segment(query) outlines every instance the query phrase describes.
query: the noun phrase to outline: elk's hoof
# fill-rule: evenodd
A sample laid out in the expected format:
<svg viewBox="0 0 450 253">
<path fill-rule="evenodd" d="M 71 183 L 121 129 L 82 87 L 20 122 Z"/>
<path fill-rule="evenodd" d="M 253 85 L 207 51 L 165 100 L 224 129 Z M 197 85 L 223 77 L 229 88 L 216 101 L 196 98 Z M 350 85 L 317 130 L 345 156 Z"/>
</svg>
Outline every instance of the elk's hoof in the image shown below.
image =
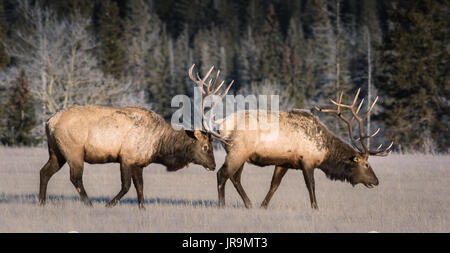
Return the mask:
<svg viewBox="0 0 450 253">
<path fill-rule="evenodd" d="M 109 203 L 105 205 L 105 207 L 110 208 L 115 206 L 117 204 L 114 202 L 109 202 Z"/>
</svg>

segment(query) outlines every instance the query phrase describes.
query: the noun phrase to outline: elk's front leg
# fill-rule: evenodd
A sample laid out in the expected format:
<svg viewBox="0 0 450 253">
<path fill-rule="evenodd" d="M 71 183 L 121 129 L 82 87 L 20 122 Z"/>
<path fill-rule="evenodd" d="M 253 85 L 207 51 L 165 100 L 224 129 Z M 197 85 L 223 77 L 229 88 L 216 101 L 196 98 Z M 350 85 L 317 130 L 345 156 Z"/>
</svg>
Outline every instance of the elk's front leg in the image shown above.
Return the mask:
<svg viewBox="0 0 450 253">
<path fill-rule="evenodd" d="M 304 168 L 303 170 L 303 174 L 305 181 L 309 194 L 311 203 L 311 207 L 314 209 L 318 209 L 318 206 L 316 201 L 315 190 L 314 173 L 314 169 L 308 168 Z"/>
<path fill-rule="evenodd" d="M 242 199 L 246 208 L 251 208 L 252 206 L 251 202 L 242 186 L 241 181 L 241 177 L 244 165 L 243 163 L 241 166 L 233 176 L 231 177 L 230 178 L 235 188 L 238 192 Z"/>
<path fill-rule="evenodd" d="M 218 192 L 219 207 L 225 207 L 225 185 L 227 180 L 232 176 L 233 183 L 243 200 L 245 205 L 247 208 L 251 207 L 251 203 L 246 194 L 240 183 L 240 174 L 235 175 L 238 171 L 244 165 L 245 161 L 245 156 L 240 153 L 236 152 L 231 152 L 227 154 L 225 162 L 218 172 L 217 174 Z"/>
<path fill-rule="evenodd" d="M 120 168 L 121 176 L 121 180 L 122 184 L 121 189 L 117 195 L 105 206 L 107 207 L 111 207 L 115 206 L 118 202 L 128 191 L 131 185 L 131 177 L 132 179 L 131 172 L 131 166 L 130 166 L 122 161 Z"/>
</svg>

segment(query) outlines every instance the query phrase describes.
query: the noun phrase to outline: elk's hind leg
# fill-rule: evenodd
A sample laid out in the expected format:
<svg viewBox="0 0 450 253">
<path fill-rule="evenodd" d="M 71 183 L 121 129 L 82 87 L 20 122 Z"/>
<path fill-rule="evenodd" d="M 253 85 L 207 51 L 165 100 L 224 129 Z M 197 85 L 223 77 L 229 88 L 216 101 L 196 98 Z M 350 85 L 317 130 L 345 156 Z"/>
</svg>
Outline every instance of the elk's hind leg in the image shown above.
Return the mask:
<svg viewBox="0 0 450 253">
<path fill-rule="evenodd" d="M 70 169 L 70 180 L 76 189 L 84 203 L 88 206 L 92 206 L 92 204 L 90 200 L 89 199 L 84 187 L 82 178 L 83 174 L 84 166 L 84 160 L 82 159 L 77 159 L 73 161 L 68 161 L 68 162 Z"/>
<path fill-rule="evenodd" d="M 65 158 L 59 155 L 55 154 L 55 152 L 51 151 L 49 153 L 49 159 L 45 165 L 41 168 L 40 173 L 40 181 L 39 200 L 39 204 L 44 206 L 46 198 L 46 194 L 48 183 L 51 177 L 62 168 L 66 161 Z"/>
<path fill-rule="evenodd" d="M 122 197 L 128 192 L 131 185 L 132 166 L 129 165 L 122 162 L 120 166 L 121 178 L 121 180 L 122 184 L 121 189 L 117 195 L 105 206 L 107 207 L 111 207 L 115 206 Z"/>
<path fill-rule="evenodd" d="M 288 169 L 287 167 L 277 166 L 276 165 L 272 179 L 270 188 L 264 200 L 260 206 L 266 209 L 273 195 L 277 189 L 283 177 L 284 176 Z"/>
<path fill-rule="evenodd" d="M 141 167 L 133 167 L 132 171 L 132 175 L 133 183 L 136 189 L 138 201 L 138 205 L 140 209 L 145 209 L 144 203 L 143 190 L 143 168 Z"/>
</svg>

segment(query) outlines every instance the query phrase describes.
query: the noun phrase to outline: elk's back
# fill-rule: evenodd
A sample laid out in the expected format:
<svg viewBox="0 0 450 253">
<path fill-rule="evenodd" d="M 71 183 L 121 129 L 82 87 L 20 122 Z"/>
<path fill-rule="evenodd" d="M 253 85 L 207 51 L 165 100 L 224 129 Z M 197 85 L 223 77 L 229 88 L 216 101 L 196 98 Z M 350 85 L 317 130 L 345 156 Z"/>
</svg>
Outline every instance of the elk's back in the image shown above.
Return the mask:
<svg viewBox="0 0 450 253">
<path fill-rule="evenodd" d="M 83 159 L 87 162 L 92 163 L 101 163 L 118 161 L 118 159 L 128 159 L 133 160 L 138 163 L 146 164 L 150 158 L 150 154 L 156 145 L 158 132 L 164 131 L 158 126 L 165 126 L 165 121 L 153 112 L 144 108 L 134 107 L 117 108 L 96 106 L 74 106 L 61 111 L 48 120 L 48 126 L 51 137 L 56 141 L 58 147 L 68 161 L 71 159 Z"/>
<path fill-rule="evenodd" d="M 240 111 L 226 118 L 221 127 L 220 134 L 233 140 L 233 145 L 230 149 L 234 148 L 239 149 L 241 153 L 249 157 L 249 162 L 262 166 L 269 165 L 283 165 L 291 167 L 298 167 L 301 160 L 310 164 L 319 164 L 325 158 L 327 150 L 326 145 L 327 129 L 320 121 L 309 112 L 301 110 L 294 110 L 287 112 L 270 112 L 258 110 L 260 111 Z M 246 121 L 245 127 L 242 124 L 242 118 Z M 267 115 L 266 120 L 259 115 Z M 256 130 L 254 127 L 255 123 L 257 126 Z"/>
</svg>

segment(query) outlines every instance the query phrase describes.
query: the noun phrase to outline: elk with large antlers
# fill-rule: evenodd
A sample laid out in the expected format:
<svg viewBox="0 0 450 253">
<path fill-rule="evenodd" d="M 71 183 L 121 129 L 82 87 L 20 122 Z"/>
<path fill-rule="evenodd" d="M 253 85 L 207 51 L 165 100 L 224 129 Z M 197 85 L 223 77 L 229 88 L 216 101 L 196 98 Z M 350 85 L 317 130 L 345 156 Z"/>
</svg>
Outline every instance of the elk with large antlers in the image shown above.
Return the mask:
<svg viewBox="0 0 450 253">
<path fill-rule="evenodd" d="M 157 163 L 165 165 L 168 171 L 176 171 L 192 163 L 201 165 L 208 170 L 214 170 L 216 166 L 211 142 L 212 138 L 208 129 L 184 130 L 175 130 L 156 113 L 143 107 L 132 107 L 118 108 L 95 106 L 73 106 L 57 113 L 47 121 L 46 127 L 49 155 L 49 160 L 40 171 L 40 186 L 39 201 L 41 205 L 45 203 L 47 187 L 50 178 L 67 162 L 70 168 L 70 179 L 85 204 L 92 205 L 85 191 L 82 178 L 84 162 L 93 164 L 104 163 L 120 163 L 121 180 L 122 184 L 120 192 L 106 206 L 114 206 L 128 191 L 133 181 L 138 197 L 138 204 L 140 208 L 144 208 L 143 185 L 143 168 L 152 163 Z M 209 92 L 212 85 L 208 84 L 208 93 L 204 94 L 203 99 L 216 93 L 219 89 Z"/>
<path fill-rule="evenodd" d="M 239 127 L 239 117 L 244 118 L 248 121 L 257 121 L 257 125 L 261 124 L 259 117 L 255 117 L 250 111 L 241 111 L 227 117 L 220 127 L 220 136 L 229 140 L 229 145 L 225 145 L 227 155 L 224 164 L 217 174 L 219 202 L 219 206 L 225 206 L 225 183 L 229 178 L 243 200 L 246 207 L 250 207 L 251 203 L 241 184 L 241 176 L 243 168 L 245 162 L 261 166 L 276 165 L 269 191 L 266 196 L 261 206 L 267 208 L 268 204 L 288 169 L 302 170 L 304 178 L 309 194 L 312 208 L 317 209 L 318 207 L 315 194 L 314 169 L 319 167 L 329 179 L 346 181 L 354 185 L 361 183 L 370 189 L 379 182 L 368 161 L 369 155 L 386 156 L 392 144 L 382 150 L 380 145 L 376 151 L 370 151 L 363 141 L 377 134 L 379 130 L 370 135 L 365 135 L 363 122 L 372 110 L 377 100 L 377 98 L 363 117 L 358 114 L 361 108 L 362 102 L 356 107 L 359 93 L 359 89 L 351 105 L 342 104 L 342 93 L 338 101 L 331 100 L 338 108 L 333 110 L 318 108 L 319 111 L 336 113 L 339 117 L 347 123 L 352 144 L 358 149 L 356 151 L 352 146 L 333 134 L 311 113 L 303 110 L 294 110 L 286 112 L 257 111 L 272 117 L 278 116 L 278 134 L 276 138 L 264 138 L 262 135 L 274 130 L 251 129 Z M 359 138 L 354 138 L 352 131 L 352 124 L 355 119 L 359 122 Z M 352 115 L 350 119 L 344 117 L 340 108 L 350 109 Z"/>
</svg>

